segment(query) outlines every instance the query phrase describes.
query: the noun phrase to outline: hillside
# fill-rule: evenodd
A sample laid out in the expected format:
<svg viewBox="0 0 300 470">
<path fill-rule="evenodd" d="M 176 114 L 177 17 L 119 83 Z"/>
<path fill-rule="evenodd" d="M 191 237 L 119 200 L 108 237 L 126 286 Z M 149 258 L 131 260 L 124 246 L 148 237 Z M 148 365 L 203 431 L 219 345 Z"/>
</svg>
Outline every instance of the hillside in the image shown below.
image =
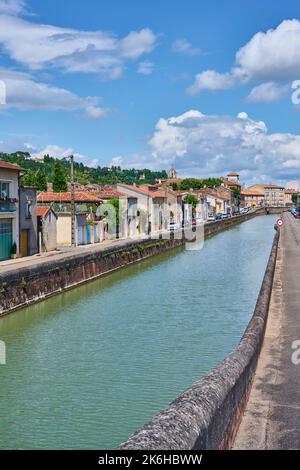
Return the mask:
<svg viewBox="0 0 300 470">
<path fill-rule="evenodd" d="M 154 184 L 157 178 L 166 179 L 168 174 L 164 171 L 152 171 L 148 169 L 122 169 L 120 166 L 91 168 L 75 161 L 74 165 L 75 175 L 75 181 L 81 184 L 95 183 L 102 184 L 111 184 L 118 183 L 131 184 L 135 183 L 138 184 L 145 183 Z M 42 170 L 45 174 L 48 182 L 52 182 L 55 162 L 59 160 L 45 154 L 43 161 L 36 160 L 32 159 L 30 153 L 24 152 L 17 152 L 9 154 L 0 152 L 0 160 L 19 164 L 26 172 L 24 179 L 24 184 L 28 184 L 32 182 L 36 173 Z M 66 159 L 62 159 L 61 162 L 66 178 L 69 179 L 70 169 L 70 164 Z"/>
</svg>

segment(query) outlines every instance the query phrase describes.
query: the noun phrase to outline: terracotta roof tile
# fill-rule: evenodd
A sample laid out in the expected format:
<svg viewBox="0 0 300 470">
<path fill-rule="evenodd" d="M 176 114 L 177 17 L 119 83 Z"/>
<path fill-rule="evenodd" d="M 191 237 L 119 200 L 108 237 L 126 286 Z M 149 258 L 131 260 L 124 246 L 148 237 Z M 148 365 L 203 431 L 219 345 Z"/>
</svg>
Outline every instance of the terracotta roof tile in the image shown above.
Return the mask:
<svg viewBox="0 0 300 470">
<path fill-rule="evenodd" d="M 17 171 L 21 171 L 22 169 L 19 165 L 3 161 L 0 161 L 0 168 L 8 169 L 12 169 Z"/>
<path fill-rule="evenodd" d="M 38 202 L 55 202 L 64 203 L 71 202 L 71 192 L 44 192 L 39 194 L 37 198 Z M 75 191 L 75 202 L 79 203 L 81 202 L 100 203 L 101 199 L 88 192 L 80 191 Z"/>
<path fill-rule="evenodd" d="M 37 206 L 36 209 L 36 213 L 37 217 L 45 217 L 51 208 L 50 206 Z"/>
<path fill-rule="evenodd" d="M 124 189 L 130 189 L 143 194 L 149 196 L 153 198 L 164 198 L 165 196 L 155 191 L 150 191 L 146 189 L 131 185 L 123 185 Z"/>
</svg>

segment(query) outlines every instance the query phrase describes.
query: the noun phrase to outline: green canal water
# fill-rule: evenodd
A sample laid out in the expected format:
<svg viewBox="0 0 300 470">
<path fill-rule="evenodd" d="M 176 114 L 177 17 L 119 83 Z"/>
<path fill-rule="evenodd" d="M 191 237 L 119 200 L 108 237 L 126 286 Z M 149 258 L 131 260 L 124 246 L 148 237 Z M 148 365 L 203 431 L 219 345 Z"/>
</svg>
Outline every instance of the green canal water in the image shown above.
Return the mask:
<svg viewBox="0 0 300 470">
<path fill-rule="evenodd" d="M 8 364 L 0 366 L 0 419 L 1 427 L 0 448 L 5 449 L 97 449 L 114 448 L 222 359 L 237 345 L 253 312 L 273 240 L 275 216 L 263 216 L 251 220 L 207 240 L 202 251 L 189 251 L 182 249 L 135 265 L 0 319 L 0 339 L 6 342 Z"/>
</svg>

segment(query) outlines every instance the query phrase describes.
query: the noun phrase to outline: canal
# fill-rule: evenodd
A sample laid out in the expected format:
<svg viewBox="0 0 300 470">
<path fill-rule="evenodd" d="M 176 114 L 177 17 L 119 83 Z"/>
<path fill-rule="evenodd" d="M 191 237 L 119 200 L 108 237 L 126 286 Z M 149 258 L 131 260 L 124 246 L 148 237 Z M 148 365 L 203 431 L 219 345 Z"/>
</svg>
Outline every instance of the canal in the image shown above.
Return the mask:
<svg viewBox="0 0 300 470">
<path fill-rule="evenodd" d="M 1 449 L 99 449 L 114 448 L 222 359 L 237 345 L 253 312 L 272 244 L 275 216 L 262 216 L 243 223 L 228 231 L 223 232 L 207 240 L 202 251 L 188 251 L 180 249 L 127 268 L 7 316 L 0 319 L 0 339 L 6 342 L 7 364 L 0 366 L 0 395 Z"/>
</svg>

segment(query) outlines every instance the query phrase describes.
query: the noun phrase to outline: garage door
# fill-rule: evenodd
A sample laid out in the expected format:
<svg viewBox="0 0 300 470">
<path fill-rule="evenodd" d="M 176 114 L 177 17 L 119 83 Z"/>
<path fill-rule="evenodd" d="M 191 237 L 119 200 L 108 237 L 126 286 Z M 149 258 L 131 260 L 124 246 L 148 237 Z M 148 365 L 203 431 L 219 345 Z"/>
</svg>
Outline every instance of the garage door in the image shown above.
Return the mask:
<svg viewBox="0 0 300 470">
<path fill-rule="evenodd" d="M 0 219 L 0 261 L 4 260 L 9 259 L 11 258 L 12 236 L 12 220 L 10 219 Z"/>
</svg>

